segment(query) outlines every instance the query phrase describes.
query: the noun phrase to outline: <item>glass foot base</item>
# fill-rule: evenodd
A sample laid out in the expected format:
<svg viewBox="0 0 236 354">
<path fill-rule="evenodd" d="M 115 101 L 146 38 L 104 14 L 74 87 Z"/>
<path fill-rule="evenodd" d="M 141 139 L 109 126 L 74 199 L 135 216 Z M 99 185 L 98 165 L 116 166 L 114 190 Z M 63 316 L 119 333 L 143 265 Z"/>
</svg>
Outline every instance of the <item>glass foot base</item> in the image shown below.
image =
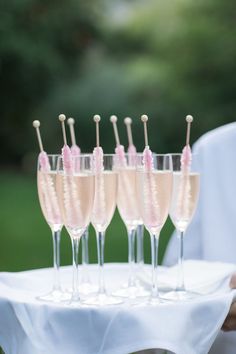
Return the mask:
<svg viewBox="0 0 236 354">
<path fill-rule="evenodd" d="M 95 293 L 94 294 L 98 291 L 98 287 L 94 285 L 89 282 L 85 282 L 87 283 L 81 283 L 79 286 L 79 291 L 81 295 L 87 295 L 91 294 Z"/>
<path fill-rule="evenodd" d="M 161 298 L 165 300 L 176 301 L 185 301 L 189 300 L 202 296 L 200 293 L 190 291 L 186 290 L 175 290 L 171 291 L 161 295 Z"/>
<path fill-rule="evenodd" d="M 111 295 L 103 294 L 98 294 L 97 296 L 89 298 L 83 301 L 83 304 L 88 305 L 101 306 L 114 305 L 118 305 L 123 303 L 123 300 L 118 298 Z"/>
<path fill-rule="evenodd" d="M 36 297 L 37 300 L 45 302 L 52 302 L 57 303 L 64 302 L 70 299 L 71 298 L 71 294 L 69 292 L 65 292 L 60 290 L 53 290 L 50 292 Z"/>
<path fill-rule="evenodd" d="M 150 296 L 150 292 L 149 292 L 144 288 L 141 286 L 129 286 L 131 287 L 126 286 L 119 289 L 114 292 L 113 293 L 112 295 L 121 297 L 130 298 L 135 299 L 133 298 L 142 297 L 146 297 Z"/>
<path fill-rule="evenodd" d="M 82 304 L 80 296 L 77 294 L 70 294 L 69 302 L 68 300 L 66 303 L 66 305 L 70 307 L 75 307 L 75 308 L 83 306 L 82 305 Z"/>
<path fill-rule="evenodd" d="M 134 306 L 139 307 L 153 306 L 157 306 L 166 304 L 170 303 L 170 301 L 162 298 L 160 297 L 150 297 L 146 299 L 139 299 L 138 302 L 134 303 Z"/>
</svg>

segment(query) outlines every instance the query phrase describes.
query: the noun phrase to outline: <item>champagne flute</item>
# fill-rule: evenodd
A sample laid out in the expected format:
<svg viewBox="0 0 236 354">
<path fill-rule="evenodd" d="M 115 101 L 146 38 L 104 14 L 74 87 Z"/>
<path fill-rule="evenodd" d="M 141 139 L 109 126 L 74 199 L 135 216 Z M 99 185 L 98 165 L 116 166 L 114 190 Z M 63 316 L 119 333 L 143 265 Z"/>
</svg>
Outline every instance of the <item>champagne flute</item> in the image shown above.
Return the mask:
<svg viewBox="0 0 236 354">
<path fill-rule="evenodd" d="M 142 166 L 142 154 L 136 154 L 131 160 L 129 154 L 124 154 L 125 163 L 120 164 L 118 158 L 116 162 L 116 168 L 118 172 L 119 179 L 118 180 L 118 189 L 117 206 L 121 217 L 126 227 L 128 236 L 128 253 L 129 273 L 128 284 L 115 292 L 115 295 L 133 298 L 143 296 L 148 296 L 149 292 L 144 289 L 137 281 L 135 274 L 135 237 L 137 229 L 142 222 L 139 210 L 136 183 L 136 169 L 138 166 Z"/>
<path fill-rule="evenodd" d="M 73 163 L 80 165 L 80 172 L 69 173 L 64 170 L 63 157 L 58 157 L 57 176 L 56 185 L 60 207 L 64 224 L 70 236 L 72 245 L 73 271 L 72 293 L 70 303 L 75 306 L 80 304 L 80 296 L 78 286 L 78 256 L 79 242 L 81 237 L 85 231 L 90 221 L 94 198 L 94 175 L 92 171 L 92 155 L 85 155 L 81 156 L 71 156 Z"/>
<path fill-rule="evenodd" d="M 96 232 L 99 271 L 99 287 L 97 295 L 86 300 L 85 303 L 91 305 L 112 305 L 121 303 L 121 300 L 112 296 L 107 293 L 104 276 L 104 254 L 105 232 L 111 221 L 115 211 L 117 194 L 117 178 L 118 180 L 117 172 L 113 169 L 114 163 L 114 154 L 103 154 L 100 149 L 100 155 L 102 167 L 95 172 L 95 196 L 91 220 L 92 224 Z M 94 166 L 96 163 L 94 160 Z"/>
<path fill-rule="evenodd" d="M 60 302 L 68 298 L 68 294 L 62 291 L 60 280 L 60 275 L 59 271 L 60 263 L 60 244 L 61 232 L 63 225 L 62 217 L 60 211 L 57 197 L 56 192 L 56 174 L 57 162 L 60 155 L 45 155 L 50 168 L 46 171 L 41 168 L 40 159 L 38 159 L 37 170 L 37 184 L 39 200 L 42 212 L 46 221 L 48 224 L 52 232 L 53 246 L 53 257 L 54 279 L 52 290 L 48 293 L 44 295 L 37 297 L 39 300 L 46 301 Z"/>
<path fill-rule="evenodd" d="M 144 252 L 143 247 L 144 227 L 143 222 L 140 220 L 136 230 L 136 260 L 138 267 L 138 271 L 140 271 L 144 263 Z M 127 153 L 128 151 L 129 166 L 135 166 L 136 164 L 137 151 L 135 146 L 133 142 L 133 138 L 131 124 L 132 126 L 132 120 L 129 116 L 124 119 L 124 124 L 126 125 L 128 142 L 128 148 Z"/>
<path fill-rule="evenodd" d="M 152 154 L 152 167 L 146 171 L 145 167 L 138 168 L 136 176 L 137 178 L 137 187 L 138 203 L 140 210 L 141 216 L 145 226 L 149 233 L 151 238 L 152 277 L 152 290 L 150 302 L 152 304 L 159 304 L 161 301 L 159 296 L 157 275 L 158 261 L 158 245 L 160 232 L 167 218 L 171 199 L 172 189 L 172 161 L 170 155 L 162 155 Z"/>
<path fill-rule="evenodd" d="M 171 204 L 170 211 L 170 216 L 173 223 L 178 233 L 179 244 L 178 275 L 178 282 L 175 291 L 166 294 L 167 297 L 178 300 L 179 299 L 191 298 L 192 297 L 197 295 L 186 290 L 185 286 L 184 277 L 184 268 L 183 264 L 184 256 L 184 234 L 192 219 L 197 205 L 199 193 L 200 181 L 200 174 L 194 170 L 190 170 L 187 174 L 181 171 L 181 162 L 182 154 L 172 154 L 173 172 L 173 191 Z M 194 163 L 194 155 L 192 155 L 192 159 Z"/>
<path fill-rule="evenodd" d="M 135 257 L 135 251 L 134 247 L 135 243 L 135 236 L 138 225 L 142 223 L 142 222 L 138 214 L 138 210 L 136 200 L 135 176 L 136 172 L 135 170 L 137 162 L 137 156 L 136 149 L 133 143 L 131 127 L 132 118 L 126 117 L 124 121 L 127 127 L 128 138 L 129 142 L 128 155 L 125 154 L 124 146 L 120 144 L 120 140 L 117 125 L 117 116 L 113 115 L 110 118 L 113 127 L 116 144 L 115 152 L 116 156 L 116 167 L 119 172 L 119 177 L 118 208 L 121 216 L 127 228 L 128 233 L 129 267 L 129 275 L 128 286 L 115 292 L 115 294 L 127 297 L 143 296 L 147 294 L 140 286 L 138 293 L 135 281 L 134 271 Z M 137 233 L 137 243 L 139 247 L 139 257 L 143 256 L 142 249 L 142 235 Z M 138 227 L 139 232 L 143 230 Z"/>
<path fill-rule="evenodd" d="M 82 260 L 81 277 L 80 286 L 79 284 L 80 289 L 80 293 L 86 295 L 95 291 L 97 289 L 91 284 L 88 270 L 89 258 L 88 247 L 88 243 L 89 233 L 88 228 L 87 228 L 81 239 L 82 245 Z M 77 156 L 81 155 L 81 151 L 80 147 L 76 144 L 75 130 L 74 128 L 75 122 L 74 118 L 70 117 L 67 121 L 68 124 L 70 129 L 71 145 L 70 149 L 73 156 Z M 80 168 L 79 164 L 75 164 L 74 167 L 75 171 L 79 172 Z"/>
</svg>

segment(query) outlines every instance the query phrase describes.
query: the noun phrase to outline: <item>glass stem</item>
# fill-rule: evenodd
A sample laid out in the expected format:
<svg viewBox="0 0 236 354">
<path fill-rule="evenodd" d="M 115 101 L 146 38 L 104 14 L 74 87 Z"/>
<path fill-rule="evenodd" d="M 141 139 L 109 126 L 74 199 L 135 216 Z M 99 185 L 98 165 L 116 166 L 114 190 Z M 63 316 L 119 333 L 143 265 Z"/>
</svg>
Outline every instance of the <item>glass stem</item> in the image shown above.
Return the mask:
<svg viewBox="0 0 236 354">
<path fill-rule="evenodd" d="M 58 231 L 52 231 L 53 245 L 53 260 L 54 276 L 53 291 L 59 291 L 61 290 L 60 279 L 60 270 L 59 272 L 60 266 L 60 244 L 61 234 L 61 230 L 56 230 Z"/>
<path fill-rule="evenodd" d="M 150 234 L 151 240 L 151 249 L 152 267 L 152 297 L 155 298 L 159 298 L 158 283 L 157 275 L 158 267 L 158 248 L 159 238 L 159 234 Z"/>
<path fill-rule="evenodd" d="M 127 229 L 128 235 L 128 256 L 129 270 L 129 274 L 128 287 L 134 287 L 135 285 L 135 277 L 134 273 L 135 259 L 135 238 L 136 230 L 135 228 L 129 229 L 129 228 Z"/>
<path fill-rule="evenodd" d="M 179 255 L 178 264 L 179 268 L 178 273 L 178 280 L 177 291 L 185 291 L 184 276 L 184 268 L 183 264 L 184 256 L 184 232 L 181 231 L 180 233 L 179 242 Z"/>
<path fill-rule="evenodd" d="M 89 262 L 88 245 L 88 236 L 89 238 L 88 226 L 82 236 L 82 281 L 80 282 L 84 283 L 88 283 L 89 282 L 88 267 Z"/>
<path fill-rule="evenodd" d="M 96 233 L 97 243 L 97 250 L 99 269 L 99 292 L 98 290 L 99 295 L 105 294 L 106 293 L 104 275 L 104 251 L 105 237 L 105 233 L 104 231 L 102 232 L 98 232 Z"/>
<path fill-rule="evenodd" d="M 78 286 L 78 257 L 79 243 L 80 239 L 71 237 L 72 248 L 73 266 L 73 282 L 72 286 L 73 290 L 72 297 L 72 301 L 78 301 L 80 300 Z"/>
<path fill-rule="evenodd" d="M 137 240 L 137 255 L 136 260 L 138 265 L 141 266 L 144 264 L 144 253 L 143 244 L 144 230 L 144 226 L 143 224 L 139 224 L 137 227 L 136 235 L 137 237 L 136 242 Z"/>
</svg>

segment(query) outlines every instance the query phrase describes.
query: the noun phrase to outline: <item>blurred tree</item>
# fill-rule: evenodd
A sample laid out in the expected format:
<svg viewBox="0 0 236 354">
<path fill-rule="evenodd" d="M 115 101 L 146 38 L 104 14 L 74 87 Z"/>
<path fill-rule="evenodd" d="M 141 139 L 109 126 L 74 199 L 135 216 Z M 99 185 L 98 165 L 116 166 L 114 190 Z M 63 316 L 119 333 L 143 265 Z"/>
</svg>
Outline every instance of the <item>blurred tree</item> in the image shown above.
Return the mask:
<svg viewBox="0 0 236 354">
<path fill-rule="evenodd" d="M 142 130 L 138 117 L 143 113 L 149 114 L 150 144 L 153 150 L 160 152 L 173 151 L 180 151 L 184 143 L 185 129 L 184 116 L 191 113 L 196 118 L 192 133 L 192 142 L 205 131 L 234 120 L 236 79 L 234 74 L 236 67 L 236 48 L 234 44 L 236 29 L 233 24 L 236 10 L 236 3 L 230 0 L 226 4 L 219 0 L 201 0 L 197 2 L 193 0 L 139 0 L 125 1 L 107 1 L 104 19 L 101 25 L 104 40 L 87 52 L 82 61 L 83 74 L 74 78 L 67 86 L 59 87 L 44 105 L 43 112 L 49 111 L 54 116 L 58 107 L 65 107 L 75 116 L 81 118 L 79 127 L 84 133 L 81 137 L 81 145 L 88 152 L 94 144 L 94 138 L 91 134 L 91 124 L 87 123 L 92 114 L 100 112 L 106 119 L 101 122 L 105 129 L 101 132 L 103 145 L 107 151 L 112 151 L 114 144 L 111 128 L 107 117 L 114 113 L 123 118 L 128 115 L 134 118 L 134 138 L 139 149 L 143 148 Z M 125 141 L 123 123 L 119 123 L 123 143 Z M 107 136 L 107 129 L 111 130 L 111 134 Z M 62 95 L 65 90 L 70 94 Z"/>
<path fill-rule="evenodd" d="M 142 131 L 138 118 L 143 113 L 150 115 L 150 144 L 153 150 L 160 152 L 180 150 L 184 142 L 185 131 L 184 116 L 190 113 L 196 118 L 192 133 L 192 142 L 205 131 L 234 120 L 236 79 L 234 74 L 236 67 L 236 49 L 234 42 L 236 31 L 234 24 L 236 4 L 233 0 L 228 0 L 226 4 L 221 0 L 147 0 L 118 1 L 105 0 L 89 1 L 75 0 L 63 1 L 59 4 L 51 0 L 44 4 L 38 0 L 26 0 L 19 2 L 15 0 L 10 2 L 2 2 L 0 30 L 1 37 L 0 50 L 1 61 L 0 70 L 0 87 L 2 98 L 0 110 L 4 124 L 1 133 L 1 144 L 5 144 L 10 157 L 16 160 L 31 147 L 31 142 L 23 136 L 34 137 L 29 122 L 29 118 L 41 118 L 46 121 L 42 128 L 48 152 L 59 151 L 61 141 L 58 137 L 60 127 L 54 123 L 58 113 L 62 112 L 79 118 L 78 131 L 79 143 L 84 151 L 91 151 L 96 141 L 91 131 L 92 123 L 91 116 L 96 112 L 106 119 L 102 119 L 101 141 L 106 151 L 111 151 L 114 147 L 114 139 L 108 118 L 111 113 L 123 118 L 128 115 L 134 118 L 134 138 L 139 150 L 143 148 L 143 139 L 139 137 Z M 122 142 L 126 143 L 124 124 L 119 122 Z"/>
<path fill-rule="evenodd" d="M 1 126 L 0 134 L 1 158 L 2 164 L 13 163 L 19 163 L 22 156 L 31 146 L 32 129 L 29 120 L 36 118 L 31 115 L 43 102 L 51 90 L 55 89 L 58 82 L 69 80 L 73 77 L 74 71 L 86 51 L 100 36 L 97 25 L 101 8 L 96 0 L 87 1 L 65 0 L 60 1 L 50 0 L 45 1 L 37 0 L 14 0 L 10 1 L 2 0 L 0 4 L 1 19 L 0 24 L 0 82 L 1 102 L 0 106 Z"/>
<path fill-rule="evenodd" d="M 184 134 L 180 134 L 183 124 L 182 117 L 191 112 L 196 118 L 193 131 L 193 140 L 204 132 L 217 126 L 234 120 L 234 114 L 236 107 L 235 93 L 236 89 L 236 76 L 232 73 L 236 72 L 236 48 L 233 41 L 236 36 L 235 18 L 236 12 L 236 3 L 232 0 L 225 2 L 221 0 L 204 0 L 198 1 L 188 0 L 177 0 L 155 1 L 145 1 L 136 1 L 136 10 L 124 20 L 124 17 L 115 27 L 111 25 L 112 31 L 108 31 L 107 41 L 114 58 L 125 59 L 130 77 L 133 77 L 133 104 L 142 109 L 146 106 L 152 117 L 156 117 L 154 125 L 157 133 L 154 143 L 156 150 L 163 149 L 173 151 L 182 147 Z"/>
</svg>

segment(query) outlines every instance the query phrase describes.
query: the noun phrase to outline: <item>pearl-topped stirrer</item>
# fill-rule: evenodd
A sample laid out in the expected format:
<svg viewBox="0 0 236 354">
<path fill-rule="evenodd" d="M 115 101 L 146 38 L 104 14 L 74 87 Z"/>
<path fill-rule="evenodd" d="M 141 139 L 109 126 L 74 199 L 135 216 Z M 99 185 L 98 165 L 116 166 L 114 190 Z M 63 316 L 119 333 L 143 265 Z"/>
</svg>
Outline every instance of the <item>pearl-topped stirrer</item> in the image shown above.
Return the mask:
<svg viewBox="0 0 236 354">
<path fill-rule="evenodd" d="M 98 148 L 100 144 L 99 137 L 99 123 L 101 119 L 100 115 L 94 115 L 93 119 L 96 125 L 96 145 Z"/>
<path fill-rule="evenodd" d="M 186 142 L 186 145 L 189 145 L 190 141 L 190 134 L 191 128 L 191 124 L 193 121 L 193 117 L 191 115 L 187 115 L 186 117 L 187 127 Z"/>
<path fill-rule="evenodd" d="M 61 122 L 62 130 L 64 145 L 65 146 L 67 146 L 67 141 L 65 128 L 65 124 L 66 116 L 64 114 L 60 114 L 58 117 L 59 121 Z"/>
<path fill-rule="evenodd" d="M 49 221 L 50 219 L 51 224 L 60 224 L 61 220 L 60 213 L 57 200 L 55 195 L 54 184 L 50 175 L 51 167 L 48 155 L 43 149 L 43 145 L 39 128 L 40 126 L 40 121 L 34 119 L 33 126 L 36 130 L 40 151 L 38 158 L 40 169 L 43 173 L 40 178 L 41 184 L 43 180 L 44 187 L 42 192 L 44 196 L 45 204 L 45 208 L 47 211 L 47 217 Z"/>
<path fill-rule="evenodd" d="M 64 169 L 67 174 L 73 174 L 73 167 L 72 154 L 70 149 L 68 145 L 67 144 L 66 132 L 65 127 L 65 123 L 66 117 L 64 114 L 60 114 L 58 117 L 59 121 L 60 121 L 62 126 L 62 130 L 64 145 L 62 149 L 62 153 L 63 163 Z"/>
<path fill-rule="evenodd" d="M 69 125 L 71 140 L 72 146 L 76 146 L 76 141 L 74 127 L 75 122 L 74 118 L 68 118 L 67 123 Z"/>
<path fill-rule="evenodd" d="M 130 117 L 126 117 L 124 120 L 125 126 L 126 124 L 127 132 L 129 146 L 133 145 L 133 141 L 132 132 L 131 128 L 132 120 Z"/>
<path fill-rule="evenodd" d="M 44 150 L 41 136 L 39 126 L 40 128 L 40 121 L 38 120 L 34 120 L 32 124 L 33 126 L 36 130 L 37 137 L 39 145 L 40 151 L 39 157 L 39 161 L 42 171 L 46 172 L 50 171 L 50 165 L 47 154 Z"/>
<path fill-rule="evenodd" d="M 153 169 L 153 162 L 152 153 L 149 147 L 148 143 L 148 139 L 147 126 L 148 116 L 146 115 L 142 115 L 141 118 L 142 123 L 143 121 L 144 127 L 144 132 L 145 148 L 143 152 L 143 160 L 144 166 L 147 171 L 149 171 Z"/>
<path fill-rule="evenodd" d="M 103 165 L 104 159 L 103 154 L 103 150 L 101 146 L 99 146 L 99 123 L 101 119 L 102 118 L 98 115 L 94 115 L 93 119 L 96 125 L 96 146 L 93 151 L 93 163 L 95 172 L 96 182 L 96 188 L 94 202 L 94 207 L 93 211 L 97 218 L 101 220 L 104 218 L 102 217 L 105 213 L 105 209 L 104 188 L 104 180 L 102 177 L 102 173 L 104 169 L 104 163 Z"/>
<path fill-rule="evenodd" d="M 141 118 L 141 120 L 144 124 L 144 135 L 145 147 L 146 147 L 150 146 L 148 145 L 148 141 L 147 126 L 148 116 L 146 115 L 142 115 Z"/>
<path fill-rule="evenodd" d="M 128 140 L 128 146 L 129 164 L 131 165 L 135 165 L 136 161 L 137 152 L 136 148 L 133 143 L 132 130 L 131 128 L 132 120 L 130 117 L 126 117 L 124 120 L 125 125 L 126 125 Z"/>
<path fill-rule="evenodd" d="M 117 126 L 117 116 L 113 115 L 110 117 L 110 121 L 113 125 L 114 134 L 116 142 L 115 155 L 116 153 L 117 160 L 117 164 L 121 167 L 126 167 L 127 164 L 126 163 L 125 153 L 124 146 L 120 144 L 120 141 Z"/>
<path fill-rule="evenodd" d="M 69 126 L 70 130 L 71 142 L 72 144 L 71 149 L 72 155 L 76 156 L 80 155 L 81 151 L 80 147 L 78 146 L 76 142 L 74 126 L 75 122 L 74 118 L 68 118 L 67 122 Z"/>
<path fill-rule="evenodd" d="M 101 173 L 102 173 L 103 169 L 104 169 L 103 162 L 103 151 L 102 147 L 99 146 L 100 143 L 99 138 L 99 123 L 101 119 L 102 118 L 98 115 L 94 115 L 93 119 L 96 125 L 96 146 L 93 151 L 93 155 L 95 172 L 97 175 Z"/>
<path fill-rule="evenodd" d="M 37 137 L 39 145 L 40 151 L 42 152 L 44 151 L 42 141 L 39 126 L 40 128 L 40 121 L 38 120 L 34 120 L 32 124 L 33 126 L 36 130 Z"/>
<path fill-rule="evenodd" d="M 117 116 L 113 115 L 110 117 L 110 121 L 113 125 L 114 134 L 116 142 L 116 146 L 119 146 L 120 144 L 119 136 L 117 126 Z"/>
<path fill-rule="evenodd" d="M 74 162 L 74 170 L 75 172 L 79 172 L 80 170 L 80 160 L 78 157 L 80 154 L 81 152 L 80 148 L 76 143 L 76 141 L 74 127 L 75 122 L 74 118 L 68 118 L 67 122 L 68 124 L 70 129 L 71 141 L 72 144 L 70 149 L 73 156 L 77 156 L 77 157 L 73 162 Z"/>
<path fill-rule="evenodd" d="M 191 123 L 193 122 L 193 118 L 191 115 L 187 115 L 186 118 L 187 125 L 186 140 L 186 144 L 182 152 L 181 161 L 181 170 L 185 173 L 191 170 L 192 155 L 190 145 L 190 137 Z"/>
<path fill-rule="evenodd" d="M 94 115 L 93 119 L 96 125 L 96 146 L 93 151 L 93 153 L 95 172 L 96 174 L 100 174 L 103 170 L 104 169 L 103 164 L 103 150 L 101 146 L 100 147 L 99 132 L 99 123 L 101 119 L 100 115 Z"/>
</svg>

